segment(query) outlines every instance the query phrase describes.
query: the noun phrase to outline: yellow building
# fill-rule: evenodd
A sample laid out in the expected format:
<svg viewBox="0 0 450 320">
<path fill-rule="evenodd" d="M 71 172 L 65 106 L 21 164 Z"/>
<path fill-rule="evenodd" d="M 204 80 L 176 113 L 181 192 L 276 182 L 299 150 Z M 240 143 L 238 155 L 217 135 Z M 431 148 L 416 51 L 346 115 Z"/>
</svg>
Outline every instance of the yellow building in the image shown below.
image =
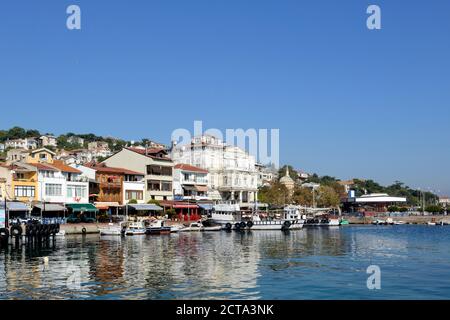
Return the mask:
<svg viewBox="0 0 450 320">
<path fill-rule="evenodd" d="M 11 186 L 8 193 L 14 199 L 25 203 L 35 201 L 38 199 L 38 172 L 37 168 L 23 163 L 18 164 L 12 164 L 9 169 L 11 174 Z"/>
<path fill-rule="evenodd" d="M 37 149 L 30 152 L 26 158 L 26 162 L 30 164 L 43 163 L 53 164 L 54 160 L 54 158 L 56 154 L 50 150 L 45 148 L 40 148 L 42 149 Z"/>
</svg>

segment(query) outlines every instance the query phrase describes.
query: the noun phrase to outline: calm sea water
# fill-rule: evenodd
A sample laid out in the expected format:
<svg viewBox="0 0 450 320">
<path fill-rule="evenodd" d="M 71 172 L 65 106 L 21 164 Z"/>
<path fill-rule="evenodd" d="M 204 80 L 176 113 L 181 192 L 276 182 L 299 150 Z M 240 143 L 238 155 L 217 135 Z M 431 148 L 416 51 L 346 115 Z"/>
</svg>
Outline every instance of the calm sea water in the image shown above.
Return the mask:
<svg viewBox="0 0 450 320">
<path fill-rule="evenodd" d="M 215 232 L 209 233 L 184 233 L 161 236 L 110 237 L 90 236 L 76 236 L 58 239 L 55 248 L 37 251 L 25 248 L 0 251 L 0 295 L 2 299 L 246 299 L 450 299 L 450 227 L 424 226 L 408 226 L 347 226 L 339 228 L 307 229 L 285 233 L 277 231 L 264 231 L 240 233 Z M 381 270 L 381 290 L 368 290 L 366 283 L 368 276 L 366 270 L 369 265 L 378 265 Z"/>
</svg>

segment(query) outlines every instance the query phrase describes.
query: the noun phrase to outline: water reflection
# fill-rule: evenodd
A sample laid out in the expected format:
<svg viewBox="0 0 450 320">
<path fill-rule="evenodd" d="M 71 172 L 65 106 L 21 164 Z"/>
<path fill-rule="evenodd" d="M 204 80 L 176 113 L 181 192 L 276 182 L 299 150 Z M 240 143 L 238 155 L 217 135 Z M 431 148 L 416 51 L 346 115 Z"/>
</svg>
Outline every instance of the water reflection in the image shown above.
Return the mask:
<svg viewBox="0 0 450 320">
<path fill-rule="evenodd" d="M 164 236 L 102 237 L 96 235 L 84 236 L 74 236 L 58 239 L 54 247 L 37 250 L 26 246 L 13 247 L 0 253 L 0 291 L 3 298 L 16 299 L 65 299 L 69 298 L 132 299 L 235 299 L 333 297 L 334 292 L 349 290 L 356 279 L 365 279 L 365 269 L 374 259 L 381 263 L 400 263 L 415 250 L 420 250 L 410 238 L 391 231 L 384 232 L 374 228 L 313 228 L 284 233 L 279 231 L 195 233 L 183 233 Z M 357 284 L 358 294 L 365 291 L 365 281 Z M 332 288 L 337 287 L 325 294 L 322 288 Z"/>
</svg>

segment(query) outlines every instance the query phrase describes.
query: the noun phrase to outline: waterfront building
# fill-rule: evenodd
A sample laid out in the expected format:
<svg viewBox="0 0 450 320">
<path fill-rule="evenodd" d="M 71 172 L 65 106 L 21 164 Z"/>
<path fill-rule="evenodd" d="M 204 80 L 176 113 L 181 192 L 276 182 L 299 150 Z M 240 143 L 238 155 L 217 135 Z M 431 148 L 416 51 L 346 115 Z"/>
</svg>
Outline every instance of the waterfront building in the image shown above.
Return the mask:
<svg viewBox="0 0 450 320">
<path fill-rule="evenodd" d="M 178 164 L 174 166 L 173 183 L 173 187 L 175 200 L 193 200 L 197 201 L 206 200 L 210 200 L 208 197 L 208 171 L 197 167 L 186 164 Z"/>
<path fill-rule="evenodd" d="M 18 162 L 13 164 L 5 164 L 0 166 L 0 177 L 3 181 L 2 186 L 2 198 L 6 198 L 11 201 L 14 200 L 30 203 L 37 200 L 38 178 L 38 172 L 36 168 L 25 163 Z"/>
<path fill-rule="evenodd" d="M 257 197 L 257 192 L 258 174 L 255 165 L 255 158 L 243 150 L 234 146 L 230 146 L 213 136 L 199 136 L 193 138 L 190 144 L 184 145 L 173 145 L 171 153 L 174 162 L 186 164 L 201 168 L 209 172 L 208 187 L 208 195 L 214 199 L 229 200 L 237 201 L 244 207 L 255 201 Z"/>
<path fill-rule="evenodd" d="M 366 194 L 356 198 L 355 193 L 350 190 L 349 197 L 343 199 L 343 211 L 349 213 L 357 212 L 366 215 L 372 215 L 376 213 L 383 213 L 388 211 L 389 206 L 396 205 L 405 205 L 407 200 L 405 197 L 398 197 L 390 196 L 385 193 L 380 193 Z"/>
<path fill-rule="evenodd" d="M 77 203 L 88 203 L 89 186 L 87 179 L 82 176 L 82 172 L 64 164 L 62 161 L 54 159 L 55 153 L 45 148 L 41 148 L 29 152 L 23 155 L 19 161 L 4 165 L 0 171 L 2 177 L 6 179 L 5 192 L 10 195 L 8 200 L 14 200 L 26 203 L 35 213 L 46 214 L 65 211 L 64 204 Z"/>
<path fill-rule="evenodd" d="M 139 203 L 144 203 L 144 195 L 145 189 L 144 174 L 123 168 L 113 167 L 108 166 L 104 163 L 90 163 L 85 165 L 81 165 L 77 167 L 92 181 L 92 173 L 95 172 L 95 179 L 92 185 L 93 187 L 90 191 L 94 201 L 99 205 L 103 203 L 114 203 L 116 207 L 129 203 L 131 200 L 135 200 Z"/>
<path fill-rule="evenodd" d="M 133 171 L 141 173 L 145 178 L 145 191 L 144 198 L 145 202 L 152 200 L 173 200 L 173 192 L 172 188 L 173 184 L 173 169 L 174 165 L 173 161 L 169 158 L 166 150 L 159 148 L 146 148 L 142 149 L 138 148 L 125 148 L 109 157 L 102 162 L 108 166 L 115 167 L 121 167 Z"/>
<path fill-rule="evenodd" d="M 57 147 L 57 140 L 55 136 L 51 135 L 42 135 L 39 139 L 39 145 L 43 147 Z"/>
</svg>

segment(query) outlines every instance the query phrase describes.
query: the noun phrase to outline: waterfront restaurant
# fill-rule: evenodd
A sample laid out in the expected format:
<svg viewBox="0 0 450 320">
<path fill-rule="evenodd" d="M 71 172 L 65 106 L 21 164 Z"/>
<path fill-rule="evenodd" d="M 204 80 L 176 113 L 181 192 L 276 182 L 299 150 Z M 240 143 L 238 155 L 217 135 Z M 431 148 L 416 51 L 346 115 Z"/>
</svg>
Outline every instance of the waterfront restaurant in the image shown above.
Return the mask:
<svg viewBox="0 0 450 320">
<path fill-rule="evenodd" d="M 167 200 L 165 201 L 159 201 L 160 205 L 164 208 L 164 213 L 168 209 L 174 209 L 180 221 L 198 221 L 201 217 L 199 214 L 199 205 L 192 203 L 180 201 L 175 201 Z"/>
<path fill-rule="evenodd" d="M 363 195 L 359 197 L 355 197 L 354 191 L 351 190 L 349 193 L 349 197 L 343 200 L 343 212 L 350 213 L 357 213 L 362 214 L 365 216 L 372 216 L 378 213 L 384 213 L 388 211 L 389 206 L 396 205 L 406 204 L 406 197 L 398 197 L 390 196 L 385 193 L 376 193 Z"/>
</svg>

